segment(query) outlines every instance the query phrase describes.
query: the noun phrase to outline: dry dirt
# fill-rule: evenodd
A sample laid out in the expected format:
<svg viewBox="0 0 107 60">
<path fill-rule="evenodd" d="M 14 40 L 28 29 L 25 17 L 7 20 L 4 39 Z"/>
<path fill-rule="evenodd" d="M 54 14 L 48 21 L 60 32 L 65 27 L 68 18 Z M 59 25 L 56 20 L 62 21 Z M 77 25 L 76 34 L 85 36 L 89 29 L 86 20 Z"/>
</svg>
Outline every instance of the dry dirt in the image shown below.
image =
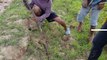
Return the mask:
<svg viewBox="0 0 107 60">
<path fill-rule="evenodd" d="M 6 7 L 7 7 L 11 4 L 12 0 L 0 0 L 0 13 L 1 15 L 4 11 L 5 9 L 6 11 Z"/>
</svg>

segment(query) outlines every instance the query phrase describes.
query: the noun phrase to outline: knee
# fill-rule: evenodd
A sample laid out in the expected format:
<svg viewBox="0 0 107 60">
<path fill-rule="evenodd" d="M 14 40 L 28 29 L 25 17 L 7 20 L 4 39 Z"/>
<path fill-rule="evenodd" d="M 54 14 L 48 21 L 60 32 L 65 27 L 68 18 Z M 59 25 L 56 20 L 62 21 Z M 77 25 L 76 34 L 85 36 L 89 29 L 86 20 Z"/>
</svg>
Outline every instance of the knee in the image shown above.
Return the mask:
<svg viewBox="0 0 107 60">
<path fill-rule="evenodd" d="M 97 22 L 98 18 L 93 19 L 95 18 L 91 18 L 91 25 L 93 26 L 97 26 L 98 25 Z"/>
<path fill-rule="evenodd" d="M 40 7 L 39 7 L 36 5 L 34 5 L 32 9 L 37 16 L 40 16 L 41 15 L 41 11 Z"/>
</svg>

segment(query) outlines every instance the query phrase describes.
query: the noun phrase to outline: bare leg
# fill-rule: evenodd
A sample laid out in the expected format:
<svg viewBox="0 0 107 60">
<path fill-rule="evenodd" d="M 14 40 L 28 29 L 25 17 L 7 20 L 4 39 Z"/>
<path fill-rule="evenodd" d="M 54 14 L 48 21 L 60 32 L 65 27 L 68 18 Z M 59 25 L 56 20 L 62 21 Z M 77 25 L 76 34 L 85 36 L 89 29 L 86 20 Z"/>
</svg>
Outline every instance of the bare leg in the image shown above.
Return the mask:
<svg viewBox="0 0 107 60">
<path fill-rule="evenodd" d="M 64 19 L 63 21 L 60 17 L 57 17 L 53 19 L 62 26 L 63 26 L 65 31 L 67 30 L 67 27 L 64 21 Z"/>
<path fill-rule="evenodd" d="M 81 32 L 82 31 L 82 27 L 83 23 L 81 22 L 79 22 L 79 24 L 77 28 L 78 32 Z"/>
<path fill-rule="evenodd" d="M 64 28 L 65 32 L 66 35 L 70 35 L 70 28 L 68 26 L 68 29 L 64 21 L 64 19 L 63 21 L 60 17 L 57 17 L 53 19 L 58 23 Z"/>
<path fill-rule="evenodd" d="M 91 43 L 94 37 L 95 33 L 94 31 L 91 31 L 91 29 L 95 29 L 97 27 L 95 26 L 91 26 L 90 29 L 89 36 L 89 40 Z"/>
</svg>

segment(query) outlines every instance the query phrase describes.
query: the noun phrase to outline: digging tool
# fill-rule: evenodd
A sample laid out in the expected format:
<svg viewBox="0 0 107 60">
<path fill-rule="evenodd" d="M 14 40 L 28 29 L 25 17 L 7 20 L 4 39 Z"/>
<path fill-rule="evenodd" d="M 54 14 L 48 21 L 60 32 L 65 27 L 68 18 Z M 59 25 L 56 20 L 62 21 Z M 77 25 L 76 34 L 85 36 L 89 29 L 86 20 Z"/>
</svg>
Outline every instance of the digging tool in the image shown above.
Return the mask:
<svg viewBox="0 0 107 60">
<path fill-rule="evenodd" d="M 28 9 L 32 14 L 34 18 L 35 16 L 35 20 L 37 17 L 34 12 L 31 8 L 29 4 L 28 5 L 28 0 L 23 0 L 24 5 L 28 8 Z M 38 21 L 36 21 L 37 26 L 40 31 L 41 33 L 42 31 L 42 27 L 41 29 L 42 22 Z"/>
</svg>

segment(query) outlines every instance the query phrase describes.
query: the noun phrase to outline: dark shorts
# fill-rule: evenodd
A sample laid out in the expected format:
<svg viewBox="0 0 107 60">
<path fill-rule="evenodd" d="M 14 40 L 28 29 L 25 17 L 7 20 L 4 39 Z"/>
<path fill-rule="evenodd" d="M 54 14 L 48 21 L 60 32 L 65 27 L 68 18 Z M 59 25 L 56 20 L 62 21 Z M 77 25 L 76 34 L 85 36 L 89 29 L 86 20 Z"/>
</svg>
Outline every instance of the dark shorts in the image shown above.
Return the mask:
<svg viewBox="0 0 107 60">
<path fill-rule="evenodd" d="M 49 17 L 46 18 L 48 22 L 53 22 L 54 20 L 54 18 L 58 17 L 58 14 L 57 16 L 55 12 L 51 12 L 49 16 Z M 42 10 L 41 16 L 42 15 L 46 12 Z"/>
</svg>

